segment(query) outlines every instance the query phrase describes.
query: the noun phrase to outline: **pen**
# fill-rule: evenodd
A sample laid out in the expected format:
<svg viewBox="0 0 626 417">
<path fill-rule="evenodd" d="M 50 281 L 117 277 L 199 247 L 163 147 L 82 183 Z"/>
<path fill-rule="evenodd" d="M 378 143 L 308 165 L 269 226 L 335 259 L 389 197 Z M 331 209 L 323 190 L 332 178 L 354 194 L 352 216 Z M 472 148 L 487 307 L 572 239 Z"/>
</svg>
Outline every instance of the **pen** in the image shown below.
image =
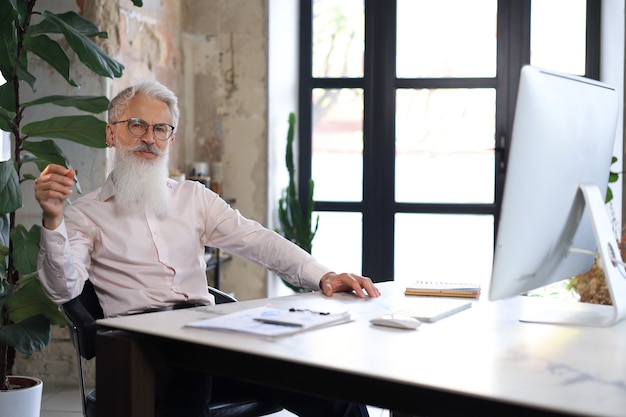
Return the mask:
<svg viewBox="0 0 626 417">
<path fill-rule="evenodd" d="M 303 327 L 303 325 L 299 323 L 289 322 L 264 318 L 254 318 L 255 321 L 258 321 L 264 323 L 278 325 L 292 327 Z"/>
<path fill-rule="evenodd" d="M 325 315 L 329 315 L 330 313 L 328 312 L 324 312 L 316 311 L 309 309 L 298 309 L 293 307 L 288 310 L 291 312 L 309 312 L 313 314 Z"/>
</svg>

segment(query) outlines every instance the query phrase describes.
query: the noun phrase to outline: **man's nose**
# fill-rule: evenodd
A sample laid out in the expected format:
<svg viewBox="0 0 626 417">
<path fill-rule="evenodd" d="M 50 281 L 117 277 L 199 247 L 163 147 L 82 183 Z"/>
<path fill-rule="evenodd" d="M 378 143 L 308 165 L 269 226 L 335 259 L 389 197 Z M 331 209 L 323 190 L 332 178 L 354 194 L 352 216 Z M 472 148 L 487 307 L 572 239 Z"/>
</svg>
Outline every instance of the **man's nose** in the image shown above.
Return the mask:
<svg viewBox="0 0 626 417">
<path fill-rule="evenodd" d="M 141 138 L 142 142 L 144 142 L 148 144 L 154 144 L 156 141 L 154 135 L 154 127 L 150 126 L 148 126 L 148 128 L 145 133 Z"/>
</svg>

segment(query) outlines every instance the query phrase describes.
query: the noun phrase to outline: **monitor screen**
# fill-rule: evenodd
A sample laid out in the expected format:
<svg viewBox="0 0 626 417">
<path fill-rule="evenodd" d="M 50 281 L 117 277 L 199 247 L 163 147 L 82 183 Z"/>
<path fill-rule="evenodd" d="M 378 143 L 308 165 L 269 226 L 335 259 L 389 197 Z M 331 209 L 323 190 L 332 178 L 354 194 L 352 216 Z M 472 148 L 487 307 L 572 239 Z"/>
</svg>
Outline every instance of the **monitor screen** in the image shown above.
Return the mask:
<svg viewBox="0 0 626 417">
<path fill-rule="evenodd" d="M 618 115 L 618 98 L 616 90 L 597 81 L 529 66 L 525 66 L 521 73 L 509 154 L 507 164 L 504 191 L 495 249 L 492 275 L 489 291 L 490 301 L 515 296 L 588 271 L 592 265 L 597 248 L 597 240 L 585 195 L 581 190 L 581 184 L 597 187 L 603 200 L 607 188 L 614 145 Z"/>
</svg>

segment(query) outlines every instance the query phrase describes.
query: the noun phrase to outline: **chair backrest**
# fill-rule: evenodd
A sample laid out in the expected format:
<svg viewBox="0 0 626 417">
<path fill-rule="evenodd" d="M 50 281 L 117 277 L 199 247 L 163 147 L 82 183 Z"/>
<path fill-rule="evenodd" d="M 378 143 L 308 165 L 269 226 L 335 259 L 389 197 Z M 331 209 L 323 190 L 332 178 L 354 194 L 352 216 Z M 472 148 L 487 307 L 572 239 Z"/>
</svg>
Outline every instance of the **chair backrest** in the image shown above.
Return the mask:
<svg viewBox="0 0 626 417">
<path fill-rule="evenodd" d="M 74 345 L 81 357 L 88 359 L 95 357 L 96 351 L 95 346 L 97 330 L 96 321 L 104 316 L 94 288 L 90 281 L 86 281 L 82 293 L 77 297 L 65 303 L 61 306 L 61 310 L 65 316 L 68 325 L 72 327 L 71 333 Z"/>
</svg>

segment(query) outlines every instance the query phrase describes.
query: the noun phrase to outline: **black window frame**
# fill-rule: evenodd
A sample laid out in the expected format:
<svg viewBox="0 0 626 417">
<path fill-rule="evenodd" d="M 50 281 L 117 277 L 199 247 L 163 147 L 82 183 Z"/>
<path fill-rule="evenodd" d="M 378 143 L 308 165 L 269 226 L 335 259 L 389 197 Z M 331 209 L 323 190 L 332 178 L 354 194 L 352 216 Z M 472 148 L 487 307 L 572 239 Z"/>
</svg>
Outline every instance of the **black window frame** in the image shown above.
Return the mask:
<svg viewBox="0 0 626 417">
<path fill-rule="evenodd" d="M 359 202 L 315 201 L 315 210 L 322 212 L 361 212 L 363 217 L 362 273 L 376 281 L 392 280 L 394 275 L 394 215 L 398 213 L 485 214 L 494 216 L 496 234 L 506 171 L 507 151 L 511 134 L 520 70 L 523 65 L 530 63 L 531 0 L 498 0 L 498 15 L 497 70 L 495 78 L 456 78 L 396 79 L 395 62 L 396 0 L 365 0 L 365 39 L 364 76 L 360 78 L 317 78 L 312 76 L 312 0 L 300 0 L 300 26 L 298 158 L 298 188 L 303 199 L 307 196 L 312 166 L 312 91 L 316 88 L 360 88 L 364 92 L 363 143 L 363 199 Z M 397 88 L 496 88 L 495 184 L 493 204 L 431 204 L 394 202 L 395 140 L 374 140 L 381 137 L 395 138 L 395 92 Z M 586 77 L 600 79 L 600 43 L 601 1 L 587 0 Z"/>
</svg>

